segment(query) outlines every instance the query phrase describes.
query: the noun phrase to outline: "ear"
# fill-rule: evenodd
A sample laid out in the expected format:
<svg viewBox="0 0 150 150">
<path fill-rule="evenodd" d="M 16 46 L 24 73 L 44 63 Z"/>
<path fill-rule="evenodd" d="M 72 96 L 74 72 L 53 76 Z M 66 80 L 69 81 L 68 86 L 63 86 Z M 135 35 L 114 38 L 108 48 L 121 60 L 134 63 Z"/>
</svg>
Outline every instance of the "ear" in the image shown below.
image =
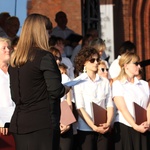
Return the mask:
<svg viewBox="0 0 150 150">
<path fill-rule="evenodd" d="M 126 69 L 127 69 L 128 65 L 129 64 L 124 64 L 123 68 Z"/>
</svg>

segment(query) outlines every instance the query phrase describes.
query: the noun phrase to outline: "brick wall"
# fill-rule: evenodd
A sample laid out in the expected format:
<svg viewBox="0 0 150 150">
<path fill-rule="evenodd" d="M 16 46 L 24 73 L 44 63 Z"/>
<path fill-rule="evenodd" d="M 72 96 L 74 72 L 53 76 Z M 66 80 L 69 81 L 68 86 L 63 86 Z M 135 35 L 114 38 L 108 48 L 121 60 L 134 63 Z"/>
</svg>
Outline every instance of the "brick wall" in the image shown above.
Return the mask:
<svg viewBox="0 0 150 150">
<path fill-rule="evenodd" d="M 66 25 L 77 33 L 81 34 L 82 33 L 81 26 L 81 4 L 80 0 L 72 0 L 74 1 L 68 0 L 28 0 L 27 11 L 28 14 L 35 13 L 40 13 L 49 17 L 53 24 L 53 26 L 56 26 L 55 20 L 55 16 L 56 12 L 60 11 L 64 11 L 67 15 L 68 19 L 68 24 Z"/>
<path fill-rule="evenodd" d="M 129 40 L 135 43 L 135 44 L 137 48 L 137 52 L 140 57 L 141 61 L 144 60 L 150 59 L 150 0 L 129 0 L 131 1 L 123 0 L 114 0 L 114 34 L 116 53 L 117 55 L 117 51 L 120 45 L 123 41 Z M 146 73 L 145 71 L 146 80 L 149 80 L 150 82 L 150 65 L 145 67 Z"/>
<path fill-rule="evenodd" d="M 115 53 L 116 57 L 118 55 L 118 51 L 120 44 L 126 40 L 130 40 L 136 44 L 137 48 L 137 52 L 142 60 L 150 59 L 150 10 L 150 0 L 106 0 L 100 0 L 101 4 L 114 4 L 114 37 Z M 65 11 L 68 17 L 68 26 L 76 32 L 80 34 L 82 33 L 81 16 L 81 0 L 28 0 L 28 14 L 35 13 L 40 13 L 45 15 L 49 17 L 51 20 L 54 26 L 56 25 L 55 20 L 54 22 L 56 12 L 61 11 L 59 10 Z M 146 70 L 146 79 L 150 81 L 150 65 L 145 68 Z"/>
</svg>

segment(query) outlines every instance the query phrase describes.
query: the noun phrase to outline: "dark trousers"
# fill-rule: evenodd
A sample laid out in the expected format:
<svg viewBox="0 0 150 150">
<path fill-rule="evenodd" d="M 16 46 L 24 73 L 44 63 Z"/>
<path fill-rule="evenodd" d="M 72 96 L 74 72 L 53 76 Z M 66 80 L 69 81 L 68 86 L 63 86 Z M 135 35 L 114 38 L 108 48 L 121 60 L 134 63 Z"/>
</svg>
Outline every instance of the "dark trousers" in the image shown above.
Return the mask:
<svg viewBox="0 0 150 150">
<path fill-rule="evenodd" d="M 14 134 L 13 132 L 13 136 L 15 141 L 16 146 L 16 150 L 53 150 L 52 147 L 52 133 L 51 129 L 44 129 L 30 133 L 26 134 Z"/>
<path fill-rule="evenodd" d="M 109 133 L 103 134 L 98 133 L 89 131 L 82 131 L 78 130 L 78 139 L 79 149 L 82 150 L 108 150 L 109 138 Z"/>
<path fill-rule="evenodd" d="M 117 150 L 148 150 L 147 147 L 147 133 L 142 134 L 142 133 L 135 131 L 134 129 L 123 124 L 118 122 L 117 121 L 114 125 L 113 135 L 114 139 L 114 149 Z"/>
<path fill-rule="evenodd" d="M 72 150 L 73 148 L 73 132 L 72 125 L 69 130 L 67 132 L 60 135 L 60 150 Z"/>
</svg>

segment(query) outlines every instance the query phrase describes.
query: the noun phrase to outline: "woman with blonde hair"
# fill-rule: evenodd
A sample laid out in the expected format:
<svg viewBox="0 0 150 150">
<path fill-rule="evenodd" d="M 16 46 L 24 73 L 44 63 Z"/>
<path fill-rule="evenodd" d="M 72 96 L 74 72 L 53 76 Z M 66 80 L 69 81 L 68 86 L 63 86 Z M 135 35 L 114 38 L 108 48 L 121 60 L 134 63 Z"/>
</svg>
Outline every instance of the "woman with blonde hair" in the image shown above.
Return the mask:
<svg viewBox="0 0 150 150">
<path fill-rule="evenodd" d="M 143 80 L 138 80 L 136 76 L 138 75 L 140 70 L 139 57 L 136 53 L 128 52 L 124 54 L 123 53 L 119 61 L 119 64 L 121 68 L 121 71 L 119 75 L 112 85 L 112 94 L 114 102 L 117 108 L 117 112 L 115 117 L 114 130 L 114 140 L 115 150 L 147 150 L 147 133 L 146 133 L 150 128 L 150 98 L 149 87 L 147 82 Z M 135 112 L 134 103 L 138 104 L 142 108 L 147 110 L 147 120 L 144 121 L 139 124 L 136 123 L 136 119 Z M 139 114 L 137 115 L 140 115 L 140 111 Z"/>
<path fill-rule="evenodd" d="M 69 87 L 64 87 L 61 83 L 61 75 L 55 60 L 53 56 L 49 51 L 49 45 L 48 41 L 49 37 L 49 31 L 52 27 L 50 20 L 46 16 L 39 14 L 30 14 L 26 19 L 23 26 L 16 50 L 13 53 L 11 59 L 9 68 L 10 80 L 10 86 L 11 90 L 12 98 L 16 105 L 15 111 L 12 117 L 10 125 L 10 132 L 12 132 L 16 145 L 17 150 L 59 150 L 59 137 L 60 129 L 59 131 L 60 109 L 60 98 L 69 91 Z"/>
<path fill-rule="evenodd" d="M 101 60 L 99 62 L 98 69 L 98 73 L 100 76 L 108 79 L 108 69 L 106 64 L 105 61 Z"/>
<path fill-rule="evenodd" d="M 10 84 L 8 71 L 8 67 L 10 59 L 11 51 L 11 41 L 9 39 L 2 37 L 0 37 L 0 92 L 1 90 L 0 99 L 0 134 L 5 135 L 9 134 L 8 133 L 8 126 L 6 126 L 10 121 L 11 117 L 15 107 L 15 105 L 11 98 L 10 90 L 9 85 Z"/>
</svg>

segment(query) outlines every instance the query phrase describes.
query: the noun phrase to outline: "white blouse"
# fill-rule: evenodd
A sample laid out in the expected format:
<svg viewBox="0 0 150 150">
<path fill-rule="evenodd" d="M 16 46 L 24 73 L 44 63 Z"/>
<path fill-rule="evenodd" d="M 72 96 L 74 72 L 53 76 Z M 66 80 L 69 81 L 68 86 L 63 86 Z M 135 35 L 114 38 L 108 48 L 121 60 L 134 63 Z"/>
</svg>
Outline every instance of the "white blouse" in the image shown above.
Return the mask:
<svg viewBox="0 0 150 150">
<path fill-rule="evenodd" d="M 134 119 L 135 119 L 135 114 L 133 102 L 137 103 L 137 104 L 146 109 L 149 101 L 150 92 L 149 89 L 148 82 L 147 82 L 143 80 L 138 80 L 135 76 L 134 81 L 134 83 L 131 83 L 126 80 L 125 80 L 122 82 L 118 80 L 114 81 L 112 85 L 112 97 L 114 98 L 116 96 L 121 96 L 123 97 L 125 102 L 128 109 L 128 110 Z M 126 125 L 131 127 L 131 126 L 125 119 L 122 114 L 119 110 L 117 110 L 115 120 L 115 122 L 120 122 Z"/>
<path fill-rule="evenodd" d="M 100 106 L 106 109 L 108 108 L 106 107 L 113 107 L 113 105 L 111 95 L 111 90 L 109 82 L 107 79 L 100 77 L 97 73 L 95 81 L 93 81 L 89 78 L 87 74 L 86 75 L 84 81 L 85 79 L 85 81 L 78 84 L 74 86 L 74 91 L 75 101 L 76 107 L 77 109 L 84 108 L 85 110 L 92 119 L 93 120 L 92 110 L 91 107 L 91 103 L 92 101 L 99 105 Z M 79 115 L 78 122 L 78 128 L 79 130 L 88 131 L 93 131 Z M 81 75 L 82 77 L 82 74 Z"/>
<path fill-rule="evenodd" d="M 6 122 L 10 122 L 11 117 L 13 113 L 15 107 L 15 103 L 13 102 L 11 98 L 10 89 L 9 75 L 8 73 L 4 73 L 0 68 L 0 127 L 3 127 Z"/>
</svg>

